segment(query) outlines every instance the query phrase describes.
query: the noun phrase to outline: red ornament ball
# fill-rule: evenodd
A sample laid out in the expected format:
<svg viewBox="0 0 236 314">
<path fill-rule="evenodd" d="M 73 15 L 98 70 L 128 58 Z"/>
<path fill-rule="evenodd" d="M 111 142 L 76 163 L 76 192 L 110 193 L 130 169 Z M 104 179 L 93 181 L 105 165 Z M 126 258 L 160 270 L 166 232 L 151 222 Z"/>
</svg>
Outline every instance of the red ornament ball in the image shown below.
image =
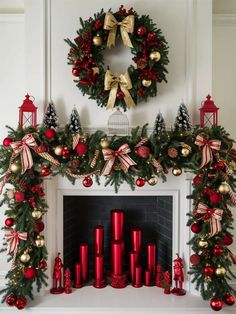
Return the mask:
<svg viewBox="0 0 236 314">
<path fill-rule="evenodd" d="M 221 202 L 222 200 L 221 195 L 220 197 L 219 193 L 212 193 L 210 196 L 210 202 L 213 204 L 217 204 Z"/>
<path fill-rule="evenodd" d="M 10 306 L 15 306 L 17 298 L 15 295 L 11 294 L 7 296 L 6 300 L 6 304 Z"/>
<path fill-rule="evenodd" d="M 24 277 L 29 280 L 32 280 L 36 277 L 37 273 L 36 269 L 32 267 L 27 267 L 26 269 L 25 267 L 24 273 Z"/>
<path fill-rule="evenodd" d="M 142 178 L 138 178 L 136 181 L 136 186 L 139 187 L 140 187 L 144 186 L 145 182 L 146 181 Z"/>
<path fill-rule="evenodd" d="M 14 219 L 12 218 L 7 218 L 5 221 L 5 225 L 8 227 L 12 227 L 14 224 Z"/>
<path fill-rule="evenodd" d="M 141 146 L 137 148 L 136 147 L 135 152 L 139 157 L 144 158 L 148 158 L 150 154 L 150 150 L 149 147 L 145 146 Z"/>
<path fill-rule="evenodd" d="M 215 246 L 212 251 L 213 255 L 216 256 L 221 256 L 222 255 L 224 251 L 222 247 L 218 246 Z"/>
<path fill-rule="evenodd" d="M 201 177 L 198 175 L 194 177 L 193 181 L 193 185 L 198 186 L 200 186 L 201 185 L 203 181 L 202 177 Z"/>
<path fill-rule="evenodd" d="M 219 298 L 212 298 L 210 302 L 210 305 L 213 310 L 218 311 L 222 309 L 223 303 L 221 299 Z"/>
<path fill-rule="evenodd" d="M 235 301 L 235 297 L 229 293 L 227 293 L 223 298 L 224 303 L 228 305 L 234 305 Z"/>
<path fill-rule="evenodd" d="M 47 266 L 47 262 L 44 260 L 42 260 L 39 264 L 39 268 L 41 269 L 45 269 Z"/>
<path fill-rule="evenodd" d="M 195 265 L 199 265 L 201 260 L 199 255 L 197 254 L 193 254 L 190 256 L 190 260 L 191 264 Z"/>
<path fill-rule="evenodd" d="M 76 151 L 78 155 L 82 156 L 86 154 L 88 150 L 88 148 L 86 144 L 84 143 L 79 143 L 76 147 Z"/>
<path fill-rule="evenodd" d="M 82 182 L 84 187 L 86 187 L 87 188 L 92 186 L 93 185 L 93 181 L 91 177 L 87 176 L 89 177 L 85 177 Z"/>
<path fill-rule="evenodd" d="M 116 98 L 122 100 L 120 99 L 124 99 L 125 95 L 122 91 L 118 91 L 116 95 Z"/>
<path fill-rule="evenodd" d="M 43 231 L 45 226 L 44 225 L 43 221 L 36 221 L 36 227 L 38 232 L 42 232 Z"/>
<path fill-rule="evenodd" d="M 45 166 L 46 167 L 43 167 L 40 171 L 41 176 L 45 177 L 51 174 L 52 173 L 51 169 Z"/>
<path fill-rule="evenodd" d="M 17 298 L 15 306 L 16 306 L 18 310 L 24 309 L 26 307 L 27 303 L 27 299 L 23 296 Z"/>
<path fill-rule="evenodd" d="M 47 152 L 48 150 L 47 146 L 43 143 L 42 143 L 38 146 L 37 151 L 39 153 Z"/>
<path fill-rule="evenodd" d="M 68 159 L 70 156 L 70 151 L 68 147 L 66 145 L 62 150 L 62 158 L 64 159 Z"/>
<path fill-rule="evenodd" d="M 46 129 L 45 132 L 45 137 L 48 139 L 54 139 L 56 136 L 56 131 L 54 129 L 48 128 L 50 129 Z"/>
<path fill-rule="evenodd" d="M 197 234 L 200 233 L 201 229 L 201 224 L 199 223 L 193 223 L 191 226 L 191 230 L 192 232 Z"/>
<path fill-rule="evenodd" d="M 210 265 L 206 265 L 203 269 L 204 274 L 207 276 L 212 276 L 214 273 L 214 268 Z"/>
<path fill-rule="evenodd" d="M 7 137 L 3 140 L 3 146 L 10 146 L 10 144 L 11 144 L 13 140 L 11 138 Z"/>
<path fill-rule="evenodd" d="M 78 75 L 80 74 L 78 69 L 77 68 L 73 68 L 72 71 L 72 75 L 76 77 L 80 76 Z"/>
<path fill-rule="evenodd" d="M 139 27 L 138 27 L 137 31 L 137 35 L 140 37 L 142 37 L 146 34 L 147 30 L 145 26 L 141 26 Z"/>
<path fill-rule="evenodd" d="M 223 237 L 225 238 L 221 239 L 223 240 L 223 244 L 227 246 L 231 245 L 233 242 L 233 237 L 229 234 Z"/>
<path fill-rule="evenodd" d="M 16 202 L 20 202 L 24 201 L 25 197 L 25 196 L 24 192 L 18 191 L 16 192 L 15 193 L 14 197 Z"/>
<path fill-rule="evenodd" d="M 224 170 L 225 168 L 225 163 L 222 161 L 221 161 L 217 162 L 217 163 L 213 165 L 213 169 L 218 170 Z"/>
</svg>

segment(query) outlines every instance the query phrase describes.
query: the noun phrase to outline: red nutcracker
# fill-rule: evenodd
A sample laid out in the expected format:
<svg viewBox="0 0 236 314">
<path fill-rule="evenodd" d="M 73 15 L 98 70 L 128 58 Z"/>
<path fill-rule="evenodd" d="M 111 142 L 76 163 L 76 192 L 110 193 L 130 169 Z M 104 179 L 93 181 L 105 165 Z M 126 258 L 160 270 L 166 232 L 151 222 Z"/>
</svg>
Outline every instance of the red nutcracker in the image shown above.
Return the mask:
<svg viewBox="0 0 236 314">
<path fill-rule="evenodd" d="M 174 274 L 175 288 L 172 289 L 171 292 L 172 293 L 176 295 L 181 296 L 186 294 L 186 291 L 182 288 L 184 280 L 183 269 L 183 262 L 182 258 L 179 257 L 179 254 L 176 254 L 177 257 L 176 258 L 174 261 Z"/>
<path fill-rule="evenodd" d="M 72 293 L 71 284 L 71 273 L 69 269 L 70 268 L 66 268 L 64 275 L 64 281 L 65 293 L 68 294 Z"/>
<path fill-rule="evenodd" d="M 58 255 L 55 259 L 53 275 L 53 287 L 50 291 L 50 293 L 55 294 L 60 294 L 64 292 L 64 288 L 62 286 L 62 270 L 63 266 L 61 258 L 60 257 L 59 258 L 60 254 L 59 252 Z"/>
</svg>

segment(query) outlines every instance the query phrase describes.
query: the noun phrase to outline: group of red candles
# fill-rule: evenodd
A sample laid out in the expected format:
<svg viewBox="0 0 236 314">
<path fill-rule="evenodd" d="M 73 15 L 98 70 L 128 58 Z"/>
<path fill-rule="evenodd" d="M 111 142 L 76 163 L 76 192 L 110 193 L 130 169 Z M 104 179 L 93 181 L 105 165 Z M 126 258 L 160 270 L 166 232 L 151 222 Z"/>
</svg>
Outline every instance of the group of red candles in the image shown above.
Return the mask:
<svg viewBox="0 0 236 314">
<path fill-rule="evenodd" d="M 120 210 L 112 210 L 111 213 L 111 260 L 111 286 L 115 288 L 124 288 L 127 284 L 126 274 L 124 268 L 124 211 Z M 132 251 L 129 252 L 129 275 L 131 283 L 134 287 L 138 288 L 142 286 L 141 246 L 141 229 L 136 228 L 131 230 L 131 235 Z M 107 284 L 104 272 L 104 227 L 100 225 L 94 228 L 94 275 L 95 279 L 93 284 L 95 288 L 104 288 Z M 75 264 L 75 288 L 80 288 L 88 279 L 88 244 L 83 242 L 80 246 L 80 262 Z M 144 274 L 144 283 L 146 286 L 150 286 L 154 284 L 155 280 L 156 256 L 156 243 L 149 243 L 147 246 L 147 267 Z"/>
</svg>

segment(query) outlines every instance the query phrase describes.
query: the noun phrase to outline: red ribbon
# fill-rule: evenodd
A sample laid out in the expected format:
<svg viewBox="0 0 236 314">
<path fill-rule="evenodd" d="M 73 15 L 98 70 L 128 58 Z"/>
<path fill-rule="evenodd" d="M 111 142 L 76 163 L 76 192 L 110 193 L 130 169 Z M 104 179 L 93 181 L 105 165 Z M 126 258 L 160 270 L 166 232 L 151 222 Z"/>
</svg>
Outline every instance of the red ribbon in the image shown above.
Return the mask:
<svg viewBox="0 0 236 314">
<path fill-rule="evenodd" d="M 27 233 L 26 232 L 20 233 L 14 230 L 7 230 L 5 236 L 5 238 L 7 238 L 9 242 L 9 245 L 8 254 L 12 252 L 14 252 L 13 257 L 11 269 L 13 269 L 15 265 L 15 261 L 17 252 L 17 248 L 19 243 L 19 239 L 26 241 L 27 237 Z"/>
<path fill-rule="evenodd" d="M 212 159 L 212 150 L 216 150 L 218 151 L 220 150 L 221 142 L 220 140 L 208 140 L 199 134 L 196 138 L 195 143 L 198 146 L 202 149 L 202 159 L 200 167 L 201 168 L 211 161 Z"/>
<path fill-rule="evenodd" d="M 33 165 L 33 161 L 32 156 L 30 151 L 30 147 L 35 147 L 38 145 L 37 144 L 32 134 L 28 134 L 24 136 L 21 141 L 14 142 L 10 144 L 15 154 L 21 154 L 22 174 L 28 169 L 30 169 Z"/>
<path fill-rule="evenodd" d="M 111 173 L 116 157 L 118 158 L 121 164 L 121 169 L 125 172 L 127 172 L 130 166 L 135 165 L 137 165 L 136 164 L 128 154 L 131 150 L 128 145 L 129 144 L 124 144 L 116 151 L 108 148 L 102 150 L 104 158 L 104 159 L 106 162 L 102 170 L 101 175 L 107 175 Z"/>
<path fill-rule="evenodd" d="M 203 217 L 201 217 L 205 220 L 209 220 L 210 222 L 210 226 L 211 230 L 210 237 L 211 237 L 218 233 L 222 230 L 221 223 L 222 218 L 223 210 L 222 210 L 218 208 L 210 208 L 205 204 L 201 202 L 198 205 L 196 212 L 203 215 Z"/>
<path fill-rule="evenodd" d="M 156 168 L 157 172 L 162 172 L 163 171 L 163 167 L 161 166 L 160 162 L 158 162 L 154 157 L 151 161 L 151 164 Z"/>
</svg>

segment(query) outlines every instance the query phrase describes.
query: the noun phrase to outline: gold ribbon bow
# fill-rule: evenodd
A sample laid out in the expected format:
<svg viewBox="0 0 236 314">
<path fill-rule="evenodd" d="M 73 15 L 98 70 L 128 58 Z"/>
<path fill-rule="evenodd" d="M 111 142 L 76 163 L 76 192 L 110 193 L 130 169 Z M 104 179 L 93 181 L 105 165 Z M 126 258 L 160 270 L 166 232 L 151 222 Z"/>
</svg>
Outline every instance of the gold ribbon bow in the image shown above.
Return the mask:
<svg viewBox="0 0 236 314">
<path fill-rule="evenodd" d="M 112 13 L 108 12 L 107 12 L 105 16 L 104 24 L 103 28 L 106 30 L 109 30 L 108 40 L 107 41 L 107 45 L 109 48 L 114 45 L 115 46 L 116 33 L 118 24 L 120 27 L 120 31 L 121 35 L 124 45 L 133 48 L 133 46 L 130 40 L 128 32 L 129 33 L 133 33 L 134 29 L 134 15 L 130 15 L 125 18 L 120 22 L 118 22 Z"/>
<path fill-rule="evenodd" d="M 118 77 L 113 75 L 113 73 L 109 70 L 107 70 L 105 76 L 104 85 L 104 89 L 106 90 L 110 90 L 110 91 L 109 97 L 107 105 L 107 109 L 112 109 L 114 106 L 116 100 L 116 96 L 117 92 L 119 86 L 121 90 L 124 94 L 124 100 L 128 108 L 129 109 L 135 106 L 135 104 L 128 90 L 132 88 L 132 84 L 128 71 L 127 71 L 119 76 Z"/>
</svg>

